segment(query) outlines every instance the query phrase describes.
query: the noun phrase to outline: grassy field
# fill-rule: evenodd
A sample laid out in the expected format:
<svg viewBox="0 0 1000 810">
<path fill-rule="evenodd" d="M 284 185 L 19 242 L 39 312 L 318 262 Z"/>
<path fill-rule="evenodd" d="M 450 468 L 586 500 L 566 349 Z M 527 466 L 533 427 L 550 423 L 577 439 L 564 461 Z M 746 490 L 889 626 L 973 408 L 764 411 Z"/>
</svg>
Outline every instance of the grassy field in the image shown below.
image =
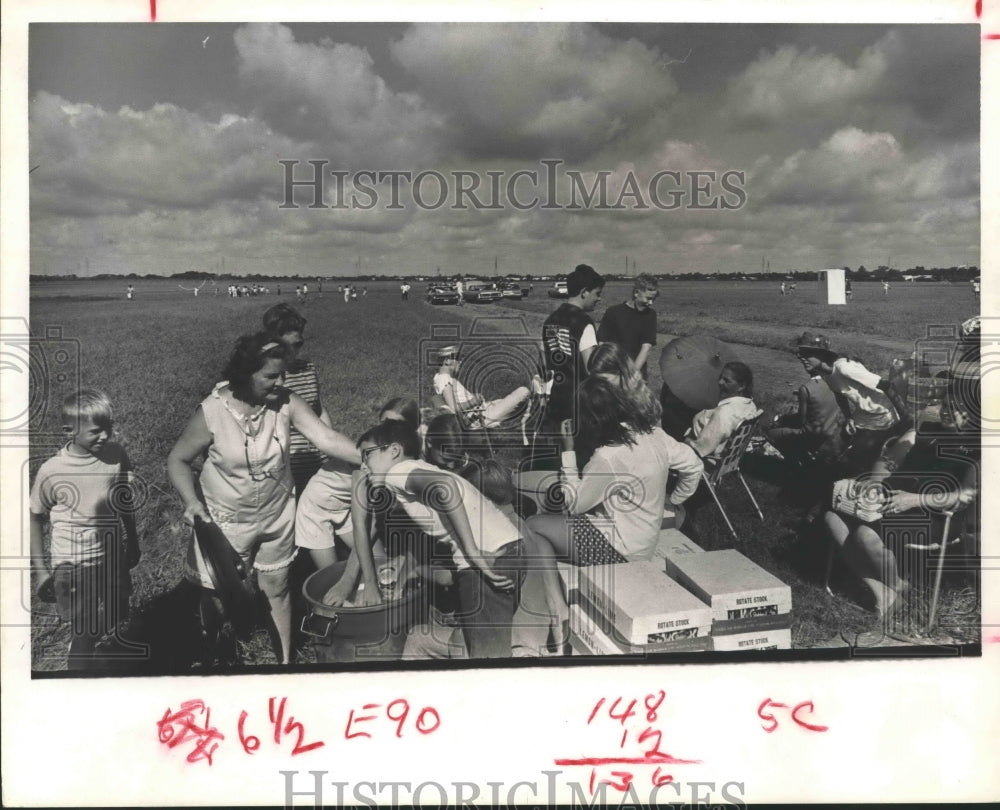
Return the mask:
<svg viewBox="0 0 1000 810">
<path fill-rule="evenodd" d="M 79 383 L 105 388 L 115 404 L 117 436 L 127 448 L 141 481 L 139 522 L 143 559 L 133 574 L 135 589 L 132 605 L 138 636 L 156 644 L 144 671 L 183 671 L 188 667 L 192 635 L 189 595 L 178 583 L 188 536 L 178 501 L 166 479 L 165 457 L 195 407 L 217 381 L 235 336 L 257 329 L 264 309 L 279 301 L 294 303 L 294 284 L 282 283 L 282 296 L 233 299 L 204 287 L 197 298 L 170 282 L 136 282 L 136 300 L 127 303 L 121 281 L 39 283 L 32 290 L 30 318 L 33 335 L 62 335 L 39 343 L 38 350 L 50 357 L 58 345 L 69 346 L 73 370 L 62 386 Z M 804 379 L 801 367 L 787 348 L 791 339 L 806 328 L 825 332 L 836 346 L 859 356 L 876 369 L 883 369 L 892 357 L 907 356 L 932 324 L 955 325 L 978 310 L 967 284 L 896 284 L 885 298 L 878 284 L 855 284 L 855 299 L 846 307 L 828 307 L 810 300 L 813 291 L 801 284 L 793 296 L 780 298 L 776 285 L 760 283 L 665 282 L 658 305 L 661 346 L 671 335 L 706 333 L 728 340 L 755 372 L 756 399 L 768 412 L 779 406 Z M 368 294 L 347 305 L 328 283 L 321 298 L 313 285 L 303 312 L 308 319 L 306 353 L 318 366 L 324 402 L 337 428 L 354 437 L 374 422 L 379 406 L 393 396 L 428 397 L 432 370 L 427 363 L 427 347 L 466 338 L 472 331 L 533 347 L 543 320 L 556 304 L 540 282 L 525 301 L 484 306 L 432 307 L 423 302 L 423 285 L 415 285 L 409 302 L 401 302 L 395 282 L 367 283 Z M 799 649 L 825 645 L 841 631 L 851 634 L 875 629 L 875 618 L 856 603 L 860 595 L 839 575 L 833 598 L 821 586 L 826 547 L 808 524 L 798 494 L 763 471 L 750 481 L 767 517 L 761 524 L 740 490 L 727 488 L 725 498 L 741 534 L 737 547 L 792 586 L 795 609 L 793 642 Z M 32 665 L 36 671 L 62 668 L 68 631 L 45 605 L 35 605 L 37 620 L 33 628 Z M 941 620 L 960 641 L 978 640 L 978 603 L 975 592 L 954 583 Z M 710 501 L 697 509 L 690 531 L 706 549 L 735 545 Z M 59 446 L 57 418 L 51 405 L 33 428 L 30 474 Z M 921 627 L 926 604 L 919 586 L 899 619 L 906 631 Z M 245 651 L 250 662 L 265 664 L 275 660 L 263 631 L 258 632 Z M 62 390 L 55 380 L 40 374 L 33 391 L 33 405 L 56 397 Z M 508 391 L 515 377 L 493 374 L 477 382 L 487 395 Z M 605 291 L 606 304 L 628 298 L 628 284 L 612 282 Z M 657 391 L 661 381 L 654 363 L 649 382 Z M 312 650 L 303 645 L 298 661 L 312 661 Z M 298 575 L 309 573 L 304 560 Z"/>
</svg>

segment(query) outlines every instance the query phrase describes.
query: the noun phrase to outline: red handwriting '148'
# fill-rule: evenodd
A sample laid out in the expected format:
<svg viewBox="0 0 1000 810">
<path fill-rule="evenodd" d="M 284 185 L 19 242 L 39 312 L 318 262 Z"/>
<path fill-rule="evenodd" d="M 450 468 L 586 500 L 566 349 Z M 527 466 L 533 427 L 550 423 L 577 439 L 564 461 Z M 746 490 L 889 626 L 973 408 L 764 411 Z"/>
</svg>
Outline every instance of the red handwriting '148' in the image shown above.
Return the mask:
<svg viewBox="0 0 1000 810">
<path fill-rule="evenodd" d="M 761 724 L 766 733 L 773 733 L 779 726 L 779 722 L 775 714 L 769 709 L 782 709 L 789 710 L 791 718 L 799 727 L 815 732 L 824 732 L 828 731 L 828 726 L 812 724 L 803 719 L 801 715 L 806 713 L 812 714 L 815 706 L 811 700 L 804 701 L 791 708 L 786 704 L 774 701 L 767 697 L 758 707 L 758 716 L 768 724 Z"/>
</svg>

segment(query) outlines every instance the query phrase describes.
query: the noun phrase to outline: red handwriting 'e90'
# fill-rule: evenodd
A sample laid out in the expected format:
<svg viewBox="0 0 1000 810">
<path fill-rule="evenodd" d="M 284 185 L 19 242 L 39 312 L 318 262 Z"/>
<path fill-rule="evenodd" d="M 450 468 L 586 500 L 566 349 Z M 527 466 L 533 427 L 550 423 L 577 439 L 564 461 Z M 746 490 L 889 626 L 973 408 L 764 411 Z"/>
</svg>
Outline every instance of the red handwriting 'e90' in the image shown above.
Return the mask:
<svg viewBox="0 0 1000 810">
<path fill-rule="evenodd" d="M 401 737 L 411 710 L 410 704 L 404 699 L 397 699 L 385 705 L 384 712 L 367 713 L 381 708 L 383 704 L 373 703 L 364 704 L 360 711 L 365 713 L 355 715 L 355 709 L 350 711 L 345 731 L 345 738 L 366 737 L 371 738 L 372 734 L 366 731 L 352 730 L 362 724 L 385 718 L 396 724 L 395 734 L 397 738 Z M 432 707 L 425 707 L 417 712 L 411 726 L 424 735 L 434 732 L 441 724 L 439 713 Z"/>
<path fill-rule="evenodd" d="M 803 719 L 802 714 L 812 714 L 815 706 L 811 700 L 804 701 L 793 707 L 783 703 L 776 702 L 767 697 L 759 706 L 757 712 L 759 717 L 767 723 L 761 725 L 767 733 L 773 733 L 779 726 L 779 721 L 769 709 L 785 709 L 789 711 L 792 720 L 800 727 L 813 732 L 824 732 L 828 731 L 828 726 L 812 724 Z"/>
</svg>

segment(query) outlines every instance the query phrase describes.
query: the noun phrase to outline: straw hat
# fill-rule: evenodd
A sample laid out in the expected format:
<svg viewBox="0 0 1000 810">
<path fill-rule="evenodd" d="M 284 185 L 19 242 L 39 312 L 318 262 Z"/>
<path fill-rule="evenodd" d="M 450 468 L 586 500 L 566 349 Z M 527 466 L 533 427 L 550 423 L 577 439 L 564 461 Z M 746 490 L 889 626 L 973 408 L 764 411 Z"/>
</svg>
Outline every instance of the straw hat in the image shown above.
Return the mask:
<svg viewBox="0 0 1000 810">
<path fill-rule="evenodd" d="M 837 353 L 831 350 L 829 340 L 824 336 L 820 334 L 808 332 L 804 332 L 795 342 L 796 351 L 800 354 L 812 354 L 824 359 L 832 360 L 838 357 Z"/>
</svg>

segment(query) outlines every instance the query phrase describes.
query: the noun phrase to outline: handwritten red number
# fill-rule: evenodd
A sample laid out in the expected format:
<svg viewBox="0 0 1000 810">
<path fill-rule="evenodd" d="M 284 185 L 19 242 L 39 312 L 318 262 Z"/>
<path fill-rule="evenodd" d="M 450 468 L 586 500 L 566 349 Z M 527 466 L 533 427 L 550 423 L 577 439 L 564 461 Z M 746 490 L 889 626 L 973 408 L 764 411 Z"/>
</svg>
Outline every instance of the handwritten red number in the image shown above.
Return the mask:
<svg viewBox="0 0 1000 810">
<path fill-rule="evenodd" d="M 762 726 L 766 733 L 773 733 L 779 726 L 779 722 L 773 713 L 766 711 L 769 707 L 785 709 L 789 709 L 792 720 L 799 726 L 807 730 L 817 732 L 826 732 L 829 727 L 809 723 L 799 717 L 799 713 L 808 708 L 808 714 L 812 713 L 814 709 L 814 702 L 807 700 L 798 704 L 793 708 L 786 704 L 773 701 L 768 697 L 759 706 L 757 711 L 758 716 L 770 724 Z"/>
<path fill-rule="evenodd" d="M 653 786 L 658 787 L 673 781 L 673 776 L 669 774 L 663 774 L 661 777 L 661 769 L 658 765 L 653 774 L 651 780 Z"/>
<path fill-rule="evenodd" d="M 417 718 L 416 725 L 417 730 L 422 734 L 429 734 L 436 730 L 441 724 L 440 716 L 436 709 L 432 707 L 426 707 L 422 709 Z M 433 721 L 433 725 L 429 724 Z"/>
<path fill-rule="evenodd" d="M 635 715 L 634 708 L 637 700 L 632 699 L 623 713 L 616 715 L 616 707 L 618 707 L 622 700 L 622 698 L 617 698 L 609 709 L 608 714 L 612 719 L 619 720 L 623 726 L 629 718 Z"/>
<path fill-rule="evenodd" d="M 244 731 L 244 726 L 248 713 L 242 710 L 238 723 L 238 732 L 241 743 L 246 753 L 251 754 L 260 748 L 260 742 L 259 738 L 253 735 L 246 735 Z"/>
<path fill-rule="evenodd" d="M 591 723 L 597 714 L 600 708 L 605 702 L 605 698 L 601 697 L 595 705 L 587 721 L 588 726 Z"/>
<path fill-rule="evenodd" d="M 212 765 L 212 756 L 219 746 L 218 740 L 224 740 L 224 735 L 215 728 L 210 726 L 210 711 L 200 699 L 183 702 L 179 711 L 173 714 L 168 707 L 161 719 L 157 724 L 159 740 L 172 748 L 189 739 L 194 738 L 195 747 L 186 757 L 186 762 L 193 763 L 205 758 Z M 204 714 L 204 724 L 200 727 L 195 720 L 195 713 Z"/>
<path fill-rule="evenodd" d="M 644 702 L 647 710 L 646 719 L 649 723 L 655 722 L 657 718 L 657 710 L 665 698 L 665 692 L 659 689 L 657 693 L 652 693 L 647 695 Z"/>
<path fill-rule="evenodd" d="M 388 704 L 386 708 L 386 714 L 389 719 L 397 722 L 396 737 L 401 739 L 403 726 L 408 715 L 410 707 L 408 701 L 404 699 L 396 699 Z M 397 715 L 393 715 L 393 707 L 399 704 L 402 708 L 402 712 Z"/>
</svg>

